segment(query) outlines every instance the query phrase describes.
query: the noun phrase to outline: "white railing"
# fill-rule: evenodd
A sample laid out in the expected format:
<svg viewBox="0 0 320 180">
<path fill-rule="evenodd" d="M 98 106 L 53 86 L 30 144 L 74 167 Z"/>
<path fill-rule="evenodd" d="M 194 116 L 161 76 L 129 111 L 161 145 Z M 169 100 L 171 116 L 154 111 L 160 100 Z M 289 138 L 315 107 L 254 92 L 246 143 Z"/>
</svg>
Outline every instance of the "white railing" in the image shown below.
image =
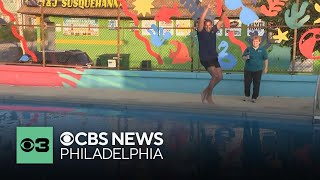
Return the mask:
<svg viewBox="0 0 320 180">
<path fill-rule="evenodd" d="M 313 123 L 319 123 L 320 121 L 320 96 L 319 98 L 320 94 L 320 76 L 318 76 L 317 81 L 315 92 L 314 98 L 313 109 Z"/>
</svg>

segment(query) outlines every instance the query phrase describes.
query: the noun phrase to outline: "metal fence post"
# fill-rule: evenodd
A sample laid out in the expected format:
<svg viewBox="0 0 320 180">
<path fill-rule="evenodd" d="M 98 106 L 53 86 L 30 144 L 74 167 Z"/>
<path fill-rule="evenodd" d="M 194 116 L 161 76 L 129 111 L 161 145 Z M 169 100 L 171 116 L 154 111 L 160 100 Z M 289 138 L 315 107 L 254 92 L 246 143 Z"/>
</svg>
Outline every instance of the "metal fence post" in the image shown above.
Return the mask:
<svg viewBox="0 0 320 180">
<path fill-rule="evenodd" d="M 120 6 L 119 4 L 117 11 L 117 23 L 118 21 L 117 26 L 118 26 L 117 29 L 117 68 L 119 71 L 120 67 Z"/>
<path fill-rule="evenodd" d="M 193 51 L 194 53 L 194 38 L 192 34 L 193 34 L 193 28 L 190 33 L 191 38 L 190 36 L 191 40 L 191 49 L 190 47 L 191 51 L 190 55 L 191 57 L 191 72 L 193 72 L 194 68 L 194 64 L 193 66 L 194 61 L 194 57 L 193 57 L 194 55 Z"/>
<path fill-rule="evenodd" d="M 296 73 L 295 72 L 295 67 L 296 59 L 297 43 L 297 29 L 294 29 L 294 35 L 293 44 L 292 59 L 291 65 L 293 66 L 291 66 L 292 74 Z M 296 0 L 297 7 L 296 11 L 298 14 L 299 8 L 299 1 L 301 0 Z"/>
<path fill-rule="evenodd" d="M 45 36 L 44 29 L 45 31 L 44 20 L 43 4 L 42 2 L 40 5 L 41 17 L 40 21 L 41 39 L 42 55 L 42 66 L 44 67 L 46 66 L 45 51 L 45 39 L 44 34 Z"/>
</svg>

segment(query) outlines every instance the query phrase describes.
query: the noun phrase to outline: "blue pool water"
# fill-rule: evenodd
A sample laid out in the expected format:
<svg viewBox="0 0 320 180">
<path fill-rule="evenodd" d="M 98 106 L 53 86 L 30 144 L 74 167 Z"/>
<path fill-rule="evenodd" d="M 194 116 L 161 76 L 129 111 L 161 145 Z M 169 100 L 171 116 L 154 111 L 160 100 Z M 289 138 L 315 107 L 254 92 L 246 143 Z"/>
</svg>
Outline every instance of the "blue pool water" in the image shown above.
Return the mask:
<svg viewBox="0 0 320 180">
<path fill-rule="evenodd" d="M 85 177 L 89 178 L 100 177 L 115 179 L 206 179 L 232 177 L 240 177 L 251 176 L 259 178 L 266 177 L 284 177 L 300 175 L 304 177 L 313 178 L 319 177 L 320 167 L 320 134 L 317 127 L 304 117 L 295 117 L 291 119 L 279 117 L 273 118 L 266 116 L 257 117 L 234 113 L 223 114 L 166 111 L 157 109 L 131 108 L 124 106 L 113 106 L 85 105 L 18 103 L 0 103 L 0 167 L 4 172 L 8 172 L 12 178 L 24 177 L 48 179 L 65 178 Z M 144 160 L 135 159 L 131 160 L 92 160 L 60 159 L 59 142 L 60 134 L 66 131 L 74 133 L 81 132 L 159 132 L 163 133 L 163 145 L 159 147 L 164 159 Z M 54 128 L 54 165 L 16 165 L 16 130 L 17 126 L 32 127 L 42 126 Z"/>
</svg>

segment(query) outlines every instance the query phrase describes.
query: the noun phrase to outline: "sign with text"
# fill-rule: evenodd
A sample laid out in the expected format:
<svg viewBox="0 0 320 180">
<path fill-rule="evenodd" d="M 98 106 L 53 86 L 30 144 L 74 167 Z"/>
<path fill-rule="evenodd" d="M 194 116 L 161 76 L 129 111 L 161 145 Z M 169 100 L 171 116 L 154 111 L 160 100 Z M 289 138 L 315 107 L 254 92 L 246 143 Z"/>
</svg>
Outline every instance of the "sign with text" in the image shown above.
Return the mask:
<svg viewBox="0 0 320 180">
<path fill-rule="evenodd" d="M 143 29 L 142 30 L 142 35 L 146 36 L 147 35 L 151 35 L 146 28 L 150 28 L 150 29 L 154 35 L 156 32 L 154 32 L 154 31 L 151 27 L 152 24 L 156 24 L 155 25 L 158 23 L 154 20 L 142 20 L 141 23 L 142 24 L 142 28 L 145 28 Z"/>
<path fill-rule="evenodd" d="M 253 22 L 255 23 L 250 24 L 248 28 L 247 29 L 247 36 L 250 36 L 256 32 L 257 35 L 259 36 L 263 36 L 265 31 L 262 27 L 261 29 L 261 27 L 265 26 L 265 22 L 260 19 L 255 21 Z"/>
<path fill-rule="evenodd" d="M 191 33 L 191 29 L 177 29 L 180 28 L 190 28 L 191 26 L 190 20 L 176 20 L 176 36 L 186 36 L 190 34 Z"/>
<path fill-rule="evenodd" d="M 159 27 L 162 27 L 163 29 L 163 34 L 166 34 L 164 33 L 169 32 L 172 36 L 174 32 L 173 29 L 173 21 L 168 22 L 160 21 L 159 23 Z"/>
<path fill-rule="evenodd" d="M 98 36 L 99 34 L 98 21 L 98 19 L 88 18 L 70 18 L 67 17 L 63 18 L 63 34 L 66 35 L 71 35 L 80 36 L 84 35 L 91 36 Z"/>
<path fill-rule="evenodd" d="M 28 6 L 33 7 L 41 6 L 48 7 L 54 7 L 73 8 L 82 8 L 80 9 L 89 8 L 117 8 L 122 5 L 116 0 L 28 0 L 24 3 Z"/>
<path fill-rule="evenodd" d="M 234 33 L 234 36 L 241 36 L 241 32 L 242 22 L 240 20 L 236 19 L 234 20 L 230 20 L 230 28 L 225 28 L 225 36 L 228 36 L 228 32 L 231 31 L 235 32 Z"/>
</svg>

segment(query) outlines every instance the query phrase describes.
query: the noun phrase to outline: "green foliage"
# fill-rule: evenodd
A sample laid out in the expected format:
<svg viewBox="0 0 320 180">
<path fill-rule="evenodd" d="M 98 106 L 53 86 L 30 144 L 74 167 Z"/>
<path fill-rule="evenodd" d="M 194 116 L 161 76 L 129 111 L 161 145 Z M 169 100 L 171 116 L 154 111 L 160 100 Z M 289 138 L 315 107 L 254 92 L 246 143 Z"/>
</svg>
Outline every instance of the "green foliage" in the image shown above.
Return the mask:
<svg viewBox="0 0 320 180">
<path fill-rule="evenodd" d="M 12 35 L 11 27 L 12 23 L 8 23 L 8 24 L 4 26 L 0 26 L 0 43 L 7 43 L 18 42 L 18 39 L 14 37 L 13 33 Z"/>
<path fill-rule="evenodd" d="M 5 26 L 0 26 L 0 42 L 3 43 L 11 43 L 20 41 L 13 35 L 11 28 L 12 24 L 12 23 L 9 23 Z M 23 29 L 23 37 L 28 41 L 36 41 L 37 39 L 37 35 L 36 30 Z"/>
<path fill-rule="evenodd" d="M 36 41 L 37 39 L 37 34 L 36 30 L 34 30 L 24 29 L 23 31 L 23 35 L 27 42 L 28 41 Z"/>
<path fill-rule="evenodd" d="M 320 72 L 320 59 L 315 59 L 314 62 L 314 73 L 319 74 Z M 314 52 L 314 56 L 320 56 L 320 51 L 318 50 Z"/>
</svg>

